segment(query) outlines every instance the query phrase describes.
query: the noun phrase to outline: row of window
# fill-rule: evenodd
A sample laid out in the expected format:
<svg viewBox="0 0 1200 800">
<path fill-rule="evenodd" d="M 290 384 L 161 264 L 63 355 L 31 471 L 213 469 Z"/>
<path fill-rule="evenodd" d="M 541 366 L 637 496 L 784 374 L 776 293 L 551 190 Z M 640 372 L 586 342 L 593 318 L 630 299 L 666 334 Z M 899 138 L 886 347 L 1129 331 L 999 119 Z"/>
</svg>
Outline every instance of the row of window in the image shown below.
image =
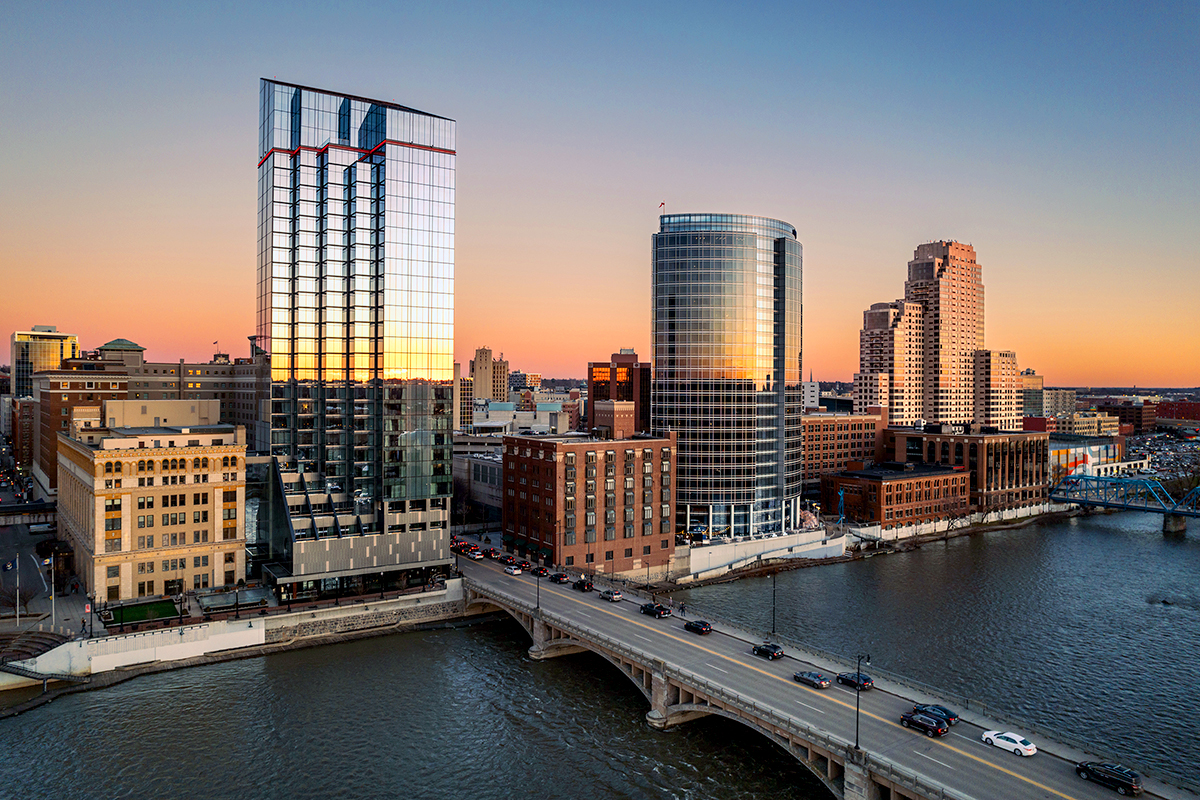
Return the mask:
<svg viewBox="0 0 1200 800">
<path fill-rule="evenodd" d="M 572 555 L 567 555 L 564 560 L 564 566 L 574 566 L 576 558 Z M 614 551 L 609 550 L 604 552 L 604 560 L 609 561 L 614 560 Z M 653 549 L 649 544 L 642 547 L 642 555 L 651 555 Z M 633 554 L 634 548 L 624 548 L 624 558 L 632 558 Z M 585 555 L 585 563 L 594 563 L 595 559 L 595 554 L 589 553 Z M 669 546 L 669 540 L 660 540 L 660 549 L 667 549 Z"/>
</svg>

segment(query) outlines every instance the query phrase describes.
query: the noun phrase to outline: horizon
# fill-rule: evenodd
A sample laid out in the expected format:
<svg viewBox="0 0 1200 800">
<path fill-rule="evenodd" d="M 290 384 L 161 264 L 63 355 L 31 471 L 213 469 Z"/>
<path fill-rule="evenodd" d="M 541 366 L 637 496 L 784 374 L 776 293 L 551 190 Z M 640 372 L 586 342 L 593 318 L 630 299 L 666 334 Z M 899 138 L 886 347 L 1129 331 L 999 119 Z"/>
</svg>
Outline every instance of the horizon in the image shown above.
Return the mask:
<svg viewBox="0 0 1200 800">
<path fill-rule="evenodd" d="M 209 360 L 214 339 L 234 358 L 248 356 L 254 317 L 257 101 L 260 76 L 393 102 L 457 120 L 459 135 L 455 360 L 465 365 L 477 347 L 489 345 L 522 372 L 586 375 L 587 364 L 629 345 L 649 361 L 650 243 L 660 212 L 757 214 L 790 222 L 805 250 L 805 376 L 848 383 L 856 369 L 863 310 L 902 296 L 907 262 L 918 243 L 945 238 L 974 244 L 984 275 L 988 348 L 1012 350 L 1052 386 L 1184 387 L 1197 382 L 1200 336 L 1188 323 L 1199 299 L 1194 228 L 1200 213 L 1200 160 L 1197 153 L 1200 9 L 1186 3 L 1146 9 L 956 9 L 929 3 L 900 10 L 872 2 L 840 7 L 766 5 L 759 12 L 796 25 L 745 25 L 744 15 L 715 3 L 594 9 L 476 7 L 472 15 L 439 8 L 377 10 L 353 61 L 322 48 L 320 35 L 345 9 L 279 16 L 274 8 L 103 8 L 17 3 L 2 38 L 5 106 L 25 112 L 2 123 L 6 180 L 0 196 L 7 290 L 0 306 L 9 333 L 45 323 L 77 335 L 84 350 L 118 337 L 140 342 L 150 360 Z"/>
</svg>

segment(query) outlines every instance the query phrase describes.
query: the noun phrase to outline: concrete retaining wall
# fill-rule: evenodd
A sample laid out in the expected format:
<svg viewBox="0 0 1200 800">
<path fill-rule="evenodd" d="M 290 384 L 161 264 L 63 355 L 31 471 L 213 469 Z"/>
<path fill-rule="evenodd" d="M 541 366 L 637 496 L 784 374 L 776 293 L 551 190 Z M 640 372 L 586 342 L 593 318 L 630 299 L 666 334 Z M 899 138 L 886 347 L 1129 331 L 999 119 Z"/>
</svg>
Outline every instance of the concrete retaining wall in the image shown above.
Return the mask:
<svg viewBox="0 0 1200 800">
<path fill-rule="evenodd" d="M 711 578 L 761 559 L 807 558 L 814 559 L 844 556 L 844 537 L 829 538 L 824 528 L 776 537 L 690 548 L 690 574 L 678 578 L 678 582 Z"/>
</svg>

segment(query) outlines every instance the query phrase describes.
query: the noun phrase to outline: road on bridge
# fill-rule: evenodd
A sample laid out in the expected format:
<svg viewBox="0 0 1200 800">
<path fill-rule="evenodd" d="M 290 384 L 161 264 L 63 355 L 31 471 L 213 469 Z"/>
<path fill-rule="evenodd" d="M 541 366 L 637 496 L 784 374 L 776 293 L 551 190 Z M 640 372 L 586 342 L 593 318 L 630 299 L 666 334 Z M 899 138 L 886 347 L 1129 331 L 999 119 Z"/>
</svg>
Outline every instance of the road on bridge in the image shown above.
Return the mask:
<svg viewBox="0 0 1200 800">
<path fill-rule="evenodd" d="M 648 663 L 656 659 L 695 674 L 707 681 L 853 745 L 855 738 L 855 691 L 834 682 L 829 689 L 819 690 L 796 683 L 791 676 L 798 671 L 824 669 L 802 660 L 803 654 L 789 654 L 774 662 L 752 655 L 750 636 L 723 625 L 704 637 L 684 630 L 684 620 L 676 616 L 658 619 L 639 613 L 640 598 L 615 603 L 542 579 L 540 589 L 541 609 L 646 654 Z M 1116 792 L 1076 777 L 1073 762 L 1040 749 L 1033 757 L 1022 757 L 981 742 L 982 727 L 965 720 L 952 727 L 945 737 L 932 738 L 900 726 L 900 713 L 911 710 L 914 701 L 878 688 L 862 692 L 859 742 L 863 750 L 918 775 L 956 795 L 977 800 L 1021 800 L 1039 798 L 1065 798 L 1072 800 L 1115 797 Z M 509 576 L 495 562 L 462 560 L 461 568 L 465 576 L 533 608 L 539 590 L 532 575 Z M 1147 796 L 1155 796 L 1147 780 Z"/>
</svg>

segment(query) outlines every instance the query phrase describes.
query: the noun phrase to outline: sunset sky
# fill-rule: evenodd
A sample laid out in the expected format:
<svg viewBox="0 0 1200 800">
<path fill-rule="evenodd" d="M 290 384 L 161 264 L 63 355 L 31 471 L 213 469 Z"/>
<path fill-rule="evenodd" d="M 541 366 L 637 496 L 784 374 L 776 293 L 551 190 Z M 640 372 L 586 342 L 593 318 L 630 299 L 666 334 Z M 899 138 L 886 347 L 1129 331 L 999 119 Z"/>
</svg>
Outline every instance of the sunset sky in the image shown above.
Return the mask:
<svg viewBox="0 0 1200 800">
<path fill-rule="evenodd" d="M 148 359 L 208 359 L 215 339 L 234 356 L 246 356 L 254 322 L 258 78 L 266 77 L 396 102 L 458 120 L 455 354 L 464 364 L 479 345 L 503 352 L 514 368 L 560 377 L 584 376 L 587 362 L 628 346 L 649 358 L 650 244 L 660 211 L 760 214 L 792 222 L 804 247 L 804 372 L 822 380 L 849 380 L 855 369 L 863 309 L 902 296 L 906 264 L 918 242 L 944 238 L 973 243 L 984 271 L 988 347 L 1016 350 L 1020 367 L 1034 367 L 1050 385 L 1200 385 L 1200 16 L 1198 3 L 1010 3 L 984 10 L 946 3 L 507 3 L 53 4 L 9 1 L 0 31 L 0 333 L 46 323 L 77 334 L 87 350 L 120 336 L 145 346 Z"/>
</svg>

